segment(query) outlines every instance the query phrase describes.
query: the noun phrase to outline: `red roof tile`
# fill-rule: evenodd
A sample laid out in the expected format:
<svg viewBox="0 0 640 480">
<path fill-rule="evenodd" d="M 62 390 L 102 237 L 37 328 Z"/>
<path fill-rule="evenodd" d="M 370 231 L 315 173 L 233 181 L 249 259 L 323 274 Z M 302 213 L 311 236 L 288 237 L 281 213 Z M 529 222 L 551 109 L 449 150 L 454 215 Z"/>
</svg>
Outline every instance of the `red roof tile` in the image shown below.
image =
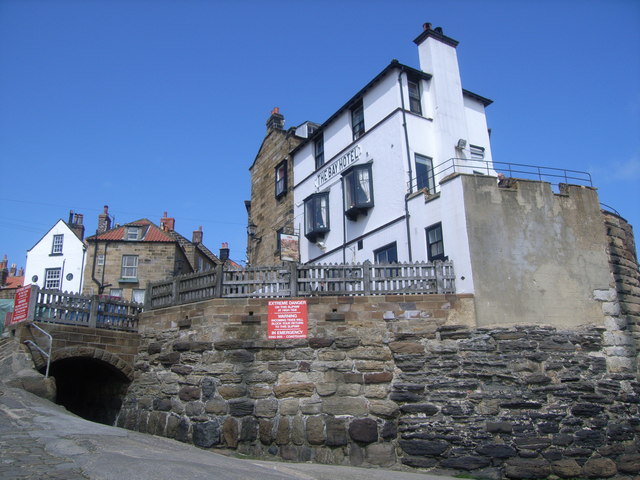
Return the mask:
<svg viewBox="0 0 640 480">
<path fill-rule="evenodd" d="M 23 286 L 24 280 L 24 276 L 16 276 L 12 277 L 7 277 L 6 282 L 5 288 L 17 288 Z"/>
</svg>

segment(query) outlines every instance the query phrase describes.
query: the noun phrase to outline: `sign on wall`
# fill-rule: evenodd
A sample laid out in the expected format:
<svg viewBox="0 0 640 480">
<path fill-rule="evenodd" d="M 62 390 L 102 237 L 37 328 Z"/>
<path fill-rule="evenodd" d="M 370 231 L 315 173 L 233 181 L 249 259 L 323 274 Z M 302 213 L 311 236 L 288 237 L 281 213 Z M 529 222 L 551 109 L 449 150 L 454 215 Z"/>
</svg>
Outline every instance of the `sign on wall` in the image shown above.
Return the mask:
<svg viewBox="0 0 640 480">
<path fill-rule="evenodd" d="M 315 182 L 316 189 L 325 183 L 347 168 L 351 165 L 359 160 L 361 153 L 361 149 L 360 145 L 355 145 L 354 147 L 338 158 L 330 162 L 325 168 L 321 169 L 317 175 L 314 184 Z"/>
<path fill-rule="evenodd" d="M 307 300 L 273 300 L 268 302 L 268 339 L 296 339 L 307 338 Z"/>
<path fill-rule="evenodd" d="M 14 300 L 14 310 L 7 326 L 13 325 L 28 320 L 29 308 L 32 290 L 31 284 L 17 289 Z"/>
<path fill-rule="evenodd" d="M 281 234 L 280 237 L 280 246 L 281 260 L 295 262 L 299 262 L 299 238 L 297 235 Z"/>
</svg>

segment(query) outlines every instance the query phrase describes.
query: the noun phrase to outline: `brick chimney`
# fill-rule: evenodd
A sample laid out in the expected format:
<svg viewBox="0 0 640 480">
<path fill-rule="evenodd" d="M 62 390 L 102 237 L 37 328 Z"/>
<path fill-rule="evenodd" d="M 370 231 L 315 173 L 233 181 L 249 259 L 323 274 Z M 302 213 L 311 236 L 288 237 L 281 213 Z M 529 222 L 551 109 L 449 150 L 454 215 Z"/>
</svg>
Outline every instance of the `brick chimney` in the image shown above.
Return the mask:
<svg viewBox="0 0 640 480">
<path fill-rule="evenodd" d="M 275 107 L 272 111 L 270 116 L 266 124 L 268 132 L 273 129 L 284 130 L 284 116 L 279 113 L 279 108 Z"/>
<path fill-rule="evenodd" d="M 201 244 L 203 240 L 203 235 L 202 226 L 199 226 L 198 230 L 193 231 L 192 238 L 192 243 L 195 244 Z"/>
<path fill-rule="evenodd" d="M 25 268 L 21 267 L 18 269 L 17 276 L 20 277 L 24 276 L 24 269 Z"/>
<path fill-rule="evenodd" d="M 223 242 L 219 252 L 219 259 L 224 262 L 229 259 L 229 254 L 230 250 L 228 247 L 228 242 Z"/>
<path fill-rule="evenodd" d="M 0 270 L 4 270 L 7 269 L 8 262 L 7 257 L 7 255 L 5 254 L 2 260 L 1 262 L 0 260 Z"/>
<path fill-rule="evenodd" d="M 160 220 L 160 225 L 162 230 L 165 231 L 174 231 L 175 227 L 175 218 L 167 217 L 167 212 L 165 211 L 163 216 Z"/>
<path fill-rule="evenodd" d="M 104 205 L 104 211 L 98 217 L 98 227 L 97 232 L 98 234 L 103 233 L 107 231 L 111 228 L 111 219 L 108 213 L 108 205 Z"/>
<path fill-rule="evenodd" d="M 81 241 L 84 239 L 85 228 L 83 224 L 83 214 L 75 214 L 72 209 L 69 214 L 69 221 L 66 223 L 69 227 Z"/>
<path fill-rule="evenodd" d="M 10 268 L 9 271 L 9 275 L 10 277 L 14 277 L 16 276 L 16 272 L 17 268 L 15 263 L 13 263 Z"/>
</svg>

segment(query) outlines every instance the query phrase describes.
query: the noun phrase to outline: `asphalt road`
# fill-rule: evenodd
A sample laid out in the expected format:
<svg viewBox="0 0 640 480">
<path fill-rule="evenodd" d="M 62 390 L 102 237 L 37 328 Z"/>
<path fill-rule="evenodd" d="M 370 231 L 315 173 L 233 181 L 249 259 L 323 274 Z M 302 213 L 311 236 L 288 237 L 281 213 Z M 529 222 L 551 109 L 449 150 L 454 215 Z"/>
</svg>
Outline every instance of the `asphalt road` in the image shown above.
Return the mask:
<svg viewBox="0 0 640 480">
<path fill-rule="evenodd" d="M 188 479 L 245 480 L 249 479 L 264 480 L 444 480 L 454 478 L 381 469 L 369 469 L 302 463 L 268 462 L 238 459 L 203 450 L 172 440 L 90 422 L 69 413 L 63 408 L 24 391 L 0 385 L 0 478 L 4 480 L 22 479 L 27 480 L 175 480 Z"/>
</svg>

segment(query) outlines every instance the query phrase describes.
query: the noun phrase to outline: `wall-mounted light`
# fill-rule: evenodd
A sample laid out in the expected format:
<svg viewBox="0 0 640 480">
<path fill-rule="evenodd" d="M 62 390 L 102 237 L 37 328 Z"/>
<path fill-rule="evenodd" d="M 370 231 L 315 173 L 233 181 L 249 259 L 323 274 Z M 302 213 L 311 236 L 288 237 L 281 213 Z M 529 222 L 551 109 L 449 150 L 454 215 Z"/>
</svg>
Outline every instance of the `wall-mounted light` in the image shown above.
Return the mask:
<svg viewBox="0 0 640 480">
<path fill-rule="evenodd" d="M 249 223 L 247 227 L 247 233 L 251 239 L 256 241 L 257 242 L 261 241 L 261 237 L 257 237 L 256 235 L 257 231 L 257 226 L 253 223 Z"/>
</svg>

